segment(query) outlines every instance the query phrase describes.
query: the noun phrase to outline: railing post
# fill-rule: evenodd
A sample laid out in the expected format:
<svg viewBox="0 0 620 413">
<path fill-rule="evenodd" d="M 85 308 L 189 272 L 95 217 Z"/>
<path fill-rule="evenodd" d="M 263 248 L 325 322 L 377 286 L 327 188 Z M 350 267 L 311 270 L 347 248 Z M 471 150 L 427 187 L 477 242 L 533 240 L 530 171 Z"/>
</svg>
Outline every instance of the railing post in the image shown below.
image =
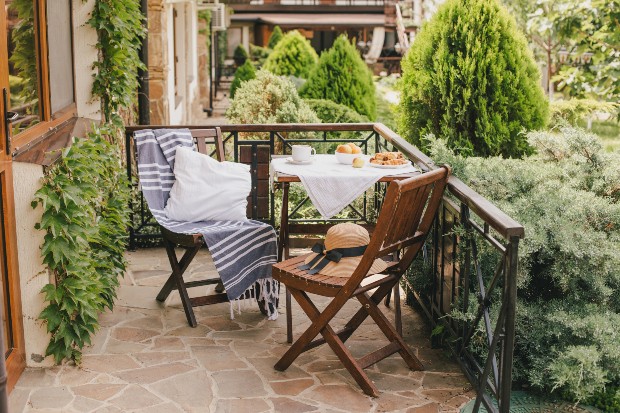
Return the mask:
<svg viewBox="0 0 620 413">
<path fill-rule="evenodd" d="M 512 375 L 515 335 L 517 287 L 518 255 L 519 237 L 512 236 L 507 247 L 507 260 L 505 276 L 505 286 L 504 299 L 507 302 L 504 329 L 504 336 L 502 354 L 502 360 L 501 381 L 499 397 L 499 409 L 500 413 L 509 413 L 512 382 Z"/>
</svg>

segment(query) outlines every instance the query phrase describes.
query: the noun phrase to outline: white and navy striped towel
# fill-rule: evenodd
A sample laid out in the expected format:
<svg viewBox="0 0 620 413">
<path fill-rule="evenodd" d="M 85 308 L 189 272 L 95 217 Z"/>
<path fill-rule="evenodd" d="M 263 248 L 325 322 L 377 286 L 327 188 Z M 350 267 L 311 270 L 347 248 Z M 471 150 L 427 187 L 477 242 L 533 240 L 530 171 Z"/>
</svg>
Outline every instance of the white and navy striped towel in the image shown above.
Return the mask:
<svg viewBox="0 0 620 413">
<path fill-rule="evenodd" d="M 258 301 L 262 301 L 270 319 L 275 320 L 278 315 L 278 283 L 271 278 L 272 265 L 277 261 L 277 244 L 275 231 L 270 225 L 256 221 L 219 221 L 181 222 L 168 219 L 164 210 L 171 189 L 175 181 L 174 171 L 174 162 L 177 146 L 194 147 L 194 142 L 189 129 L 158 129 L 136 131 L 134 137 L 136 142 L 138 171 L 141 189 L 152 214 L 160 225 L 176 233 L 193 234 L 202 234 L 230 300 L 246 297 L 254 295 Z M 252 293 L 247 292 L 248 288 Z"/>
</svg>

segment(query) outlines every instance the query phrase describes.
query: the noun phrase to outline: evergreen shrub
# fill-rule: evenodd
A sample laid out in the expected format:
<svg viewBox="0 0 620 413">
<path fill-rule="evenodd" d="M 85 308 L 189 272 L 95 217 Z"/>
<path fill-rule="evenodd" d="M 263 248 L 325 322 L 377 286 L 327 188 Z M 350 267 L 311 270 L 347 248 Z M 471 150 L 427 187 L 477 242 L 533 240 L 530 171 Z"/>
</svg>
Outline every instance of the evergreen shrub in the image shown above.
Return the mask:
<svg viewBox="0 0 620 413">
<path fill-rule="evenodd" d="M 253 64 L 250 60 L 246 60 L 244 64 L 242 65 L 236 70 L 234 78 L 231 84 L 230 91 L 230 97 L 234 98 L 236 91 L 242 83 L 248 80 L 254 79 L 256 76 L 256 71 Z"/>
<path fill-rule="evenodd" d="M 402 63 L 403 74 L 401 102 L 399 108 L 399 130 L 403 137 L 423 149 L 428 149 L 423 137 L 430 132 L 447 141 L 448 145 L 464 155 L 518 157 L 532 152 L 522 131 L 538 129 L 546 124 L 548 105 L 540 83 L 540 73 L 523 34 L 518 31 L 515 21 L 497 0 L 447 0 L 421 30 Z"/>
<path fill-rule="evenodd" d="M 346 106 L 338 104 L 332 101 L 323 99 L 306 99 L 305 101 L 316 114 L 323 123 L 364 123 L 370 121 L 364 116 L 359 114 L 352 109 Z"/>
<path fill-rule="evenodd" d="M 233 59 L 236 65 L 239 66 L 243 65 L 249 57 L 248 53 L 244 47 L 243 45 L 239 44 L 235 49 L 233 53 Z"/>
<path fill-rule="evenodd" d="M 282 39 L 284 36 L 282 31 L 280 27 L 276 25 L 268 40 L 267 48 L 273 50 Z"/>
<path fill-rule="evenodd" d="M 277 44 L 272 52 L 264 63 L 263 68 L 277 75 L 290 75 L 307 79 L 310 73 L 317 63 L 318 58 L 317 54 L 307 39 L 301 34 L 295 30 L 286 34 Z"/>
<path fill-rule="evenodd" d="M 611 405 L 620 398 L 620 279 L 620 159 L 620 153 L 605 153 L 597 137 L 581 129 L 565 126 L 553 132 L 529 132 L 526 137 L 539 154 L 523 159 L 463 157 L 447 147 L 446 141 L 428 140 L 431 155 L 436 163 L 449 163 L 457 176 L 524 226 L 527 234 L 519 248 L 518 296 L 514 376 L 517 382 L 545 392 L 554 392 L 572 400 L 593 401 Z M 497 252 L 491 247 L 482 247 L 480 262 L 497 263 Z"/>
<path fill-rule="evenodd" d="M 271 53 L 273 51 L 267 47 L 263 47 L 252 44 L 250 44 L 250 58 L 258 67 L 262 67 L 262 66 Z"/>
<path fill-rule="evenodd" d="M 345 34 L 336 39 L 332 48 L 322 53 L 317 66 L 300 92 L 304 98 L 313 99 L 326 99 L 348 107 L 360 114 L 374 120 L 376 113 L 375 90 L 372 74 L 362 59 L 355 46 L 350 43 Z"/>
</svg>

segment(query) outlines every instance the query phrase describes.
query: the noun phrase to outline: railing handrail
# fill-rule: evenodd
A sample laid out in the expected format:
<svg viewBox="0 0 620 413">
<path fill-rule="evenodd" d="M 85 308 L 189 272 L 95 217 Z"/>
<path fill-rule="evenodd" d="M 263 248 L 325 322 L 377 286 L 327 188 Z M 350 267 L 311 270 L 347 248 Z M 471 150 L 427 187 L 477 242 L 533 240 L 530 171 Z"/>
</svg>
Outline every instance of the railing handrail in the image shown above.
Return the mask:
<svg viewBox="0 0 620 413">
<path fill-rule="evenodd" d="M 277 123 L 273 124 L 233 124 L 211 125 L 148 125 L 128 126 L 125 133 L 132 133 L 138 130 L 181 127 L 191 129 L 201 129 L 219 126 L 222 132 L 268 133 L 273 132 L 295 132 L 374 131 L 396 147 L 426 170 L 430 170 L 436 167 L 433 160 L 382 123 L 322 123 L 290 124 Z M 465 204 L 504 238 L 508 239 L 515 237 L 523 238 L 525 234 L 524 227 L 488 200 L 472 189 L 459 179 L 453 176 L 449 179 L 448 190 L 460 201 Z"/>
</svg>

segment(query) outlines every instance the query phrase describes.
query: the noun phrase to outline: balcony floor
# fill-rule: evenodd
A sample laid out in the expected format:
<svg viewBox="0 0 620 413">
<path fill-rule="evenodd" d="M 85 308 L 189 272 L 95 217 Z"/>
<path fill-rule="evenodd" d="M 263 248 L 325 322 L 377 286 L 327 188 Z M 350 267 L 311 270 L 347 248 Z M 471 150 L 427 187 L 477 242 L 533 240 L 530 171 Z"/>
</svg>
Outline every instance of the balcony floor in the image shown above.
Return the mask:
<svg viewBox="0 0 620 413">
<path fill-rule="evenodd" d="M 101 315 L 101 328 L 95 336 L 92 347 L 85 349 L 82 366 L 64 365 L 48 369 L 26 369 L 9 398 L 11 412 L 207 412 L 415 412 L 419 413 L 455 412 L 473 397 L 473 391 L 458 367 L 443 350 L 430 348 L 429 329 L 421 315 L 403 305 L 404 336 L 427 368 L 424 372 L 411 372 L 397 354 L 366 370 L 381 392 L 380 398 L 365 396 L 328 347 L 316 348 L 304 354 L 285 372 L 276 372 L 272 366 L 288 347 L 286 340 L 284 294 L 278 321 L 266 321 L 253 302 L 249 304 L 231 321 L 228 302 L 195 309 L 199 324 L 197 328 L 189 328 L 177 295 L 170 298 L 165 306 L 158 304 L 154 298 L 167 276 L 167 262 L 164 249 L 147 249 L 128 253 L 129 270 L 122 282 L 115 310 Z M 347 343 L 353 353 L 358 356 L 376 348 L 383 338 L 378 328 L 368 322 Z M 202 253 L 189 270 L 195 279 L 213 274 L 214 268 L 207 254 Z M 293 306 L 295 334 L 299 335 L 309 324 L 301 310 Z M 357 308 L 352 302 L 338 318 L 344 323 Z"/>
</svg>

